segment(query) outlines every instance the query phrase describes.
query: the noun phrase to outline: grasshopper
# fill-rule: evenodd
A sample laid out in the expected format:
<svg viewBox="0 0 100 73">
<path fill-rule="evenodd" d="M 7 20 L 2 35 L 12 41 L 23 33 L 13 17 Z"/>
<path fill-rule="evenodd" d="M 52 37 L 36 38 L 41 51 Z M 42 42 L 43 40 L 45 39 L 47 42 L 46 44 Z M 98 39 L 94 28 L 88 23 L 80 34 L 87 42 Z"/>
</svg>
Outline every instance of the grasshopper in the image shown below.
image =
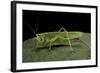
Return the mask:
<svg viewBox="0 0 100 73">
<path fill-rule="evenodd" d="M 61 27 L 59 31 L 52 32 L 48 32 L 40 33 L 36 34 L 33 29 L 30 25 L 26 23 L 30 29 L 34 32 L 36 36 L 34 37 L 33 38 L 33 39 L 35 43 L 35 48 L 37 49 L 38 48 L 49 47 L 50 51 L 52 47 L 50 46 L 59 45 L 69 45 L 71 51 L 73 51 L 71 40 L 73 40 L 77 39 L 81 41 L 83 43 L 89 48 L 90 48 L 85 42 L 79 39 L 79 38 L 83 36 L 83 32 L 76 31 L 70 32 L 72 31 L 68 32 L 64 27 Z"/>
<path fill-rule="evenodd" d="M 36 48 L 49 47 L 50 51 L 51 50 L 51 46 L 56 45 L 69 45 L 71 50 L 73 51 L 72 45 L 70 40 L 76 39 L 80 38 L 83 34 L 82 32 L 68 32 L 63 26 L 62 29 L 61 27 L 59 31 L 52 32 L 48 32 L 37 34 L 36 33 L 36 37 L 32 38 L 36 41 Z M 63 32 L 62 33 L 62 31 L 63 31 Z"/>
</svg>

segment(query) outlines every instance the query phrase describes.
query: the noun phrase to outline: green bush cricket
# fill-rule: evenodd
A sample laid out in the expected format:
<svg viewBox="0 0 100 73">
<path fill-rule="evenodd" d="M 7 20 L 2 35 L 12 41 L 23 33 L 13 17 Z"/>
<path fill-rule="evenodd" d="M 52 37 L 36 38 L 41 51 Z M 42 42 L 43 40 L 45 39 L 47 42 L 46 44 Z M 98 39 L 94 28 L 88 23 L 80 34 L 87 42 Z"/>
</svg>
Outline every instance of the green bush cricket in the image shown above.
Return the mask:
<svg viewBox="0 0 100 73">
<path fill-rule="evenodd" d="M 35 47 L 36 49 L 45 47 L 49 47 L 49 51 L 50 50 L 53 48 L 50 46 L 59 45 L 69 45 L 71 51 L 73 51 L 71 40 L 76 40 L 76 39 L 81 41 L 83 43 L 89 48 L 90 48 L 85 42 L 79 39 L 79 38 L 83 36 L 83 32 L 76 31 L 72 31 L 71 33 L 71 31 L 69 32 L 63 27 L 61 27 L 59 31 L 49 32 L 40 33 L 36 34 L 34 30 L 33 31 L 33 27 L 32 29 L 31 26 L 27 24 L 31 30 L 35 33 L 35 35 L 37 36 L 33 37 L 33 39 L 35 42 Z"/>
<path fill-rule="evenodd" d="M 36 41 L 36 48 L 49 47 L 50 50 L 51 48 L 51 46 L 54 45 L 69 45 L 71 50 L 73 50 L 72 45 L 70 40 L 73 40 L 78 38 L 82 36 L 84 34 L 81 32 L 69 32 L 63 27 L 57 32 L 48 32 L 37 34 L 35 35 L 37 36 L 32 39 Z M 63 32 L 62 33 L 62 31 L 63 31 Z"/>
</svg>

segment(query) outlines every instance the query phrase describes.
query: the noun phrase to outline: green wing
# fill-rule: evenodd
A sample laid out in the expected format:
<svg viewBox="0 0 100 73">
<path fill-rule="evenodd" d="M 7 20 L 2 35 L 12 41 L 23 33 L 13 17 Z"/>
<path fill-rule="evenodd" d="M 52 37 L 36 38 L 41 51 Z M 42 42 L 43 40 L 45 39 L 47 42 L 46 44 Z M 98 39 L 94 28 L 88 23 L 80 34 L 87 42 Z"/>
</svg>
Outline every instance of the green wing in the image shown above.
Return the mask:
<svg viewBox="0 0 100 73">
<path fill-rule="evenodd" d="M 79 38 L 83 36 L 83 32 L 68 32 L 69 38 L 72 39 Z"/>
</svg>

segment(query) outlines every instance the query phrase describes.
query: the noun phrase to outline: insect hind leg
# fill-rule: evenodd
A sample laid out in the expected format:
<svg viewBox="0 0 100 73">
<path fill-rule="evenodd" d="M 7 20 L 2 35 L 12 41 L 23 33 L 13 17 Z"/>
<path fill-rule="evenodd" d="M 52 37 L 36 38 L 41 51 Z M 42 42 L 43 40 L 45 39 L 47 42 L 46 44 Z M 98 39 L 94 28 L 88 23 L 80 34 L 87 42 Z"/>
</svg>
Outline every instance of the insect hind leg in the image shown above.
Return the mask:
<svg viewBox="0 0 100 73">
<path fill-rule="evenodd" d="M 57 32 L 65 31 L 66 32 L 69 45 L 69 46 L 72 52 L 73 50 L 72 46 L 69 36 L 68 31 L 63 27 Z"/>
<path fill-rule="evenodd" d="M 63 27 L 62 26 L 58 32 L 64 31 L 68 31 Z"/>
<path fill-rule="evenodd" d="M 69 37 L 68 31 L 66 31 L 68 41 L 69 45 L 71 51 L 73 51 L 72 45 Z"/>
</svg>

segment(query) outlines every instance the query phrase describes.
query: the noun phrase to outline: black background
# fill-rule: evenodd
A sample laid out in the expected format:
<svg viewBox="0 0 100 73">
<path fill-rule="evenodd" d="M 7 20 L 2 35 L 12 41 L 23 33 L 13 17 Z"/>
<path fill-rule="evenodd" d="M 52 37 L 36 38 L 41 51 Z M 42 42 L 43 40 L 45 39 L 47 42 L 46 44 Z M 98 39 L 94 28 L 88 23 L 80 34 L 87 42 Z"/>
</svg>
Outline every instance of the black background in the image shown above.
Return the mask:
<svg viewBox="0 0 100 73">
<path fill-rule="evenodd" d="M 35 36 L 35 33 L 48 32 L 57 31 L 62 27 L 66 28 L 68 31 L 79 31 L 86 32 L 90 33 L 91 31 L 90 32 L 91 28 L 91 14 L 89 13 L 73 13 L 69 12 L 71 13 L 67 12 L 59 12 L 43 11 L 37 11 L 23 10 L 23 41 L 24 41 Z"/>
</svg>

